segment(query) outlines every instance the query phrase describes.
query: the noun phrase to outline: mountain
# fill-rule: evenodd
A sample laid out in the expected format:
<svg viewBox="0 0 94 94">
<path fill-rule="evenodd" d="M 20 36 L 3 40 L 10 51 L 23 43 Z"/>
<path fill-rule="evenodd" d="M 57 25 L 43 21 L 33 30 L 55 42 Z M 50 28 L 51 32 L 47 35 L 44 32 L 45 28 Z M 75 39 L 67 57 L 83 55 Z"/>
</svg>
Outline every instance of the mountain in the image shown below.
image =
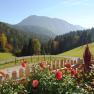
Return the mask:
<svg viewBox="0 0 94 94">
<path fill-rule="evenodd" d="M 15 46 L 17 48 L 16 46 L 20 46 L 20 49 L 22 47 L 21 45 L 29 39 L 32 38 L 37 38 L 39 39 L 41 43 L 47 43 L 50 39 L 54 39 L 56 36 L 57 35 L 63 34 L 68 32 L 74 30 L 74 31 L 80 29 L 82 30 L 83 29 L 82 27 L 73 25 L 63 20 L 58 19 L 54 18 L 44 17 L 46 16 L 39 16 L 33 15 L 31 16 L 30 16 L 26 18 L 17 24 L 13 25 L 6 23 L 2 22 L 0 23 L 1 27 L 0 27 L 2 32 L 3 31 L 4 31 L 7 33 L 8 37 L 10 40 L 9 40 L 13 45 L 13 43 L 15 44 L 13 40 L 15 40 L 18 44 L 18 41 L 23 39 L 22 44 L 20 45 L 20 43 Z M 9 37 L 11 36 L 11 37 L 10 39 Z M 7 30 L 8 32 L 6 32 Z M 22 38 L 26 38 L 24 39 Z"/>
<path fill-rule="evenodd" d="M 84 28 L 78 25 L 74 25 L 67 22 L 63 20 L 55 18 L 51 18 L 43 16 L 39 16 L 34 15 L 30 16 L 21 21 L 20 23 L 16 24 L 16 26 L 23 27 L 24 27 L 24 26 L 29 28 L 29 32 L 31 29 L 30 27 L 32 26 L 36 26 L 47 29 L 48 30 L 52 32 L 57 35 L 63 34 L 71 31 L 81 30 L 85 29 Z"/>
</svg>

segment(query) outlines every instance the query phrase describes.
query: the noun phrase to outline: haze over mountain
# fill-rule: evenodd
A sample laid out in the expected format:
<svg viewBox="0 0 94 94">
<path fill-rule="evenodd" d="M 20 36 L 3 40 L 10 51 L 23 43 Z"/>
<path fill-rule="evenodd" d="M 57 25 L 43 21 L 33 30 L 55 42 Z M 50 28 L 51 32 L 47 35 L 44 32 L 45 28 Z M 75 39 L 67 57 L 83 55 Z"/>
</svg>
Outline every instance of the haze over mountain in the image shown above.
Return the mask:
<svg viewBox="0 0 94 94">
<path fill-rule="evenodd" d="M 38 38 L 41 42 L 45 43 L 46 42 L 50 40 L 48 39 L 54 39 L 56 35 L 55 33 L 51 31 L 46 28 L 40 27 L 40 26 L 26 25 L 20 25 L 22 26 L 18 25 L 13 25 L 11 26 L 17 30 L 26 32 L 28 36 L 34 38 Z"/>
<path fill-rule="evenodd" d="M 32 26 L 37 27 L 44 28 L 52 32 L 57 35 L 58 35 L 70 32 L 70 31 L 83 30 L 84 28 L 78 25 L 74 25 L 67 22 L 67 21 L 55 18 L 46 17 L 44 16 L 39 16 L 34 15 L 30 16 L 21 21 L 21 22 L 15 25 L 20 27 L 21 30 L 21 27 L 25 27 L 28 28 L 29 31 L 32 31 Z M 44 31 L 45 33 L 47 32 L 45 31 Z"/>
<path fill-rule="evenodd" d="M 81 30 L 84 28 L 78 25 L 73 25 L 63 20 L 55 18 L 51 18 L 43 16 L 39 16 L 33 15 L 31 16 L 30 16 L 26 18 L 17 24 L 13 25 L 11 25 L 7 23 L 6 26 L 8 25 L 8 27 L 13 27 L 9 29 L 11 29 L 11 30 L 15 29 L 19 31 L 20 33 L 20 31 L 24 33 L 22 35 L 25 33 L 28 37 L 33 38 L 37 38 L 42 42 L 44 43 L 50 40 L 50 39 L 54 39 L 56 35 L 61 35 L 65 33 L 67 33 L 71 31 Z"/>
</svg>

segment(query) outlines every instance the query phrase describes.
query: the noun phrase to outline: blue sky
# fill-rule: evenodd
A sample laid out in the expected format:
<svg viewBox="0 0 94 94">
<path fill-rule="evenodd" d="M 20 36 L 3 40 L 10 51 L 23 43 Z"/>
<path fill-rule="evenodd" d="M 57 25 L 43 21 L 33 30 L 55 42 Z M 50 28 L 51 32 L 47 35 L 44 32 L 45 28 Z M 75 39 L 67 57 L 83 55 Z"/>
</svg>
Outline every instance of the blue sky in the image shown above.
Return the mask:
<svg viewBox="0 0 94 94">
<path fill-rule="evenodd" d="M 69 22 L 70 23 L 83 26 L 84 27 L 89 28 L 94 27 L 94 0 L 0 0 L 0 21 L 7 22 L 13 24 L 15 24 L 19 22 L 23 19 L 31 15 L 48 16 L 48 17 L 57 18 L 63 19 Z"/>
</svg>

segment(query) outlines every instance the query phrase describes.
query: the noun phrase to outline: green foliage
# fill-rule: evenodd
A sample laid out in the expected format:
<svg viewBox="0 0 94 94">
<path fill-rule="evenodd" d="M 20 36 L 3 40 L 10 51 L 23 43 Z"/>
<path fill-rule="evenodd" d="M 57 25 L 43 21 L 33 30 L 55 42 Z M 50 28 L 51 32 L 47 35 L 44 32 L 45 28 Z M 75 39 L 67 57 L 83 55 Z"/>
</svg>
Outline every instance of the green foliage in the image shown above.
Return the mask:
<svg viewBox="0 0 94 94">
<path fill-rule="evenodd" d="M 12 53 L 16 54 L 16 52 L 18 52 L 24 49 L 24 46 L 27 46 L 28 51 L 28 52 L 32 52 L 25 55 L 35 54 L 39 54 L 41 51 L 41 45 L 43 45 L 43 48 L 46 54 L 55 54 L 53 55 L 57 54 L 67 51 L 80 46 L 91 42 L 94 42 L 94 28 L 81 31 L 80 30 L 78 31 L 74 31 L 63 35 L 59 35 L 55 37 L 55 39 L 47 38 L 49 37 L 47 33 L 44 28 L 43 30 L 42 28 L 42 32 L 43 35 L 38 35 L 38 33 L 30 32 L 31 30 L 30 28 L 28 29 L 22 26 L 20 30 L 19 28 L 21 27 L 16 26 L 18 27 L 13 26 L 0 22 L 0 32 L 2 32 L 6 35 L 8 43 L 11 45 Z M 32 27 L 32 31 L 40 32 L 41 30 L 37 28 L 37 29 L 34 27 Z M 35 40 L 35 43 L 33 43 L 34 48 L 32 48 L 32 42 L 31 44 L 30 41 L 31 38 Z M 6 41 L 5 37 L 4 36 L 4 42 L 3 42 L 5 45 Z M 44 33 L 45 31 L 47 36 L 46 37 L 43 33 L 43 31 Z M 18 53 L 21 55 L 23 54 Z M 26 29 L 24 30 L 23 30 L 24 28 Z M 33 51 L 30 50 L 33 49 Z M 47 40 L 49 39 L 49 41 Z M 31 47 L 29 47 L 30 45 Z M 2 48 L 1 50 L 3 50 Z M 6 48 L 5 50 L 7 50 Z M 29 45 L 28 44 L 29 42 Z"/>
<path fill-rule="evenodd" d="M 30 39 L 28 44 L 27 51 L 28 55 L 33 55 L 34 53 L 34 48 L 33 39 Z"/>
<path fill-rule="evenodd" d="M 91 69 L 91 71 L 87 72 L 87 73 L 80 70 L 79 75 L 78 82 L 81 84 L 79 85 L 82 89 L 83 87 L 87 92 L 87 94 L 92 94 L 94 93 L 94 64 L 92 64 Z M 89 92 L 90 93 L 88 93 L 88 92 Z"/>
<path fill-rule="evenodd" d="M 25 90 L 25 86 L 22 84 L 16 83 L 18 82 L 11 80 L 13 81 L 10 80 L 8 81 L 6 81 L 0 84 L 0 94 L 18 94 L 20 91 L 20 93 L 24 93 L 28 91 Z"/>
<path fill-rule="evenodd" d="M 13 53 L 18 56 L 25 55 L 40 54 L 41 50 L 41 45 L 40 40 L 42 39 L 40 39 L 38 34 L 37 38 L 35 33 L 34 36 L 32 32 L 26 32 L 29 30 L 25 31 L 23 30 L 22 32 L 19 28 L 19 31 L 18 29 L 14 29 L 14 27 L 10 25 L 0 22 L 0 32 L 2 32 L 6 35 L 8 43 L 11 44 L 12 47 L 10 47 L 14 49 L 12 49 L 12 53 Z M 4 45 L 6 41 L 5 42 L 5 37 L 3 38 L 4 42 L 3 41 Z M 22 50 L 22 53 L 18 53 L 18 52 Z M 33 38 L 34 40 L 35 41 L 32 40 Z M 2 48 L 1 50 L 3 50 Z M 42 31 L 43 33 L 43 30 Z"/>
<path fill-rule="evenodd" d="M 27 43 L 29 38 L 28 37 L 26 33 L 15 29 L 10 26 L 10 25 L 0 22 L 0 34 L 1 32 L 5 35 L 3 35 L 4 43 L 3 44 L 7 43 L 6 42 L 6 38 L 7 38 L 7 40 L 8 44 L 9 44 L 13 47 L 12 52 L 12 53 L 16 53 L 19 49 L 21 50 L 25 42 L 26 43 Z M 6 36 L 7 37 L 5 37 L 5 36 Z"/>
<path fill-rule="evenodd" d="M 25 44 L 22 49 L 21 54 L 21 56 L 25 56 L 32 55 L 36 54 L 36 55 L 41 53 L 41 44 L 38 39 L 30 39 L 28 44 Z"/>
<path fill-rule="evenodd" d="M 34 54 L 40 54 L 41 50 L 41 45 L 38 39 L 33 39 L 33 42 Z"/>
<path fill-rule="evenodd" d="M 78 77 L 76 78 L 71 76 L 70 71 L 72 71 L 68 69 L 65 73 L 64 70 L 61 70 L 63 74 L 63 78 L 61 80 L 57 80 L 56 76 L 56 72 L 51 72 L 48 68 L 47 66 L 45 69 L 43 69 L 39 66 L 38 65 L 34 65 L 35 69 L 35 71 L 33 72 L 31 72 L 31 76 L 28 78 L 17 80 L 7 80 L 1 83 L 0 86 L 0 94 L 14 94 L 19 92 L 21 94 L 93 94 L 94 92 L 94 90 L 92 86 L 91 87 L 91 82 L 94 76 L 94 67 L 93 65 L 92 71 L 88 74 L 84 73 L 81 71 L 78 72 Z M 39 82 L 38 86 L 36 87 L 38 88 L 34 88 L 32 84 L 33 80 L 38 80 Z"/>
<path fill-rule="evenodd" d="M 79 31 L 81 30 L 77 31 L 69 32 L 69 33 L 62 35 L 56 36 L 55 41 L 58 41 L 59 43 L 59 48 L 58 49 L 60 50 L 59 53 L 67 51 L 80 46 L 88 43 L 94 42 L 94 36 L 93 38 L 94 34 L 94 28 L 90 29 L 84 30 Z"/>
</svg>

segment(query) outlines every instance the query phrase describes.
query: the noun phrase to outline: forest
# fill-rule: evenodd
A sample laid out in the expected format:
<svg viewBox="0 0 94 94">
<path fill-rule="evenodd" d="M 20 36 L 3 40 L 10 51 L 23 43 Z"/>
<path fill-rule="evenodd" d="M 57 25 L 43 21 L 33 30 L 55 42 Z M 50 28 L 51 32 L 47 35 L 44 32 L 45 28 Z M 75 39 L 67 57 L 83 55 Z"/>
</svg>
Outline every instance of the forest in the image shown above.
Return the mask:
<svg viewBox="0 0 94 94">
<path fill-rule="evenodd" d="M 61 35 L 59 35 L 54 38 L 52 38 L 45 42 L 42 42 L 39 38 L 32 36 L 32 32 L 20 31 L 22 30 L 15 29 L 8 24 L 0 22 L 0 52 L 10 52 L 17 56 L 25 56 L 37 54 L 50 54 L 54 55 L 65 52 L 66 51 L 70 50 L 76 47 L 78 47 L 85 44 L 89 43 L 94 42 L 94 28 L 85 30 L 72 31 L 68 33 Z"/>
</svg>

